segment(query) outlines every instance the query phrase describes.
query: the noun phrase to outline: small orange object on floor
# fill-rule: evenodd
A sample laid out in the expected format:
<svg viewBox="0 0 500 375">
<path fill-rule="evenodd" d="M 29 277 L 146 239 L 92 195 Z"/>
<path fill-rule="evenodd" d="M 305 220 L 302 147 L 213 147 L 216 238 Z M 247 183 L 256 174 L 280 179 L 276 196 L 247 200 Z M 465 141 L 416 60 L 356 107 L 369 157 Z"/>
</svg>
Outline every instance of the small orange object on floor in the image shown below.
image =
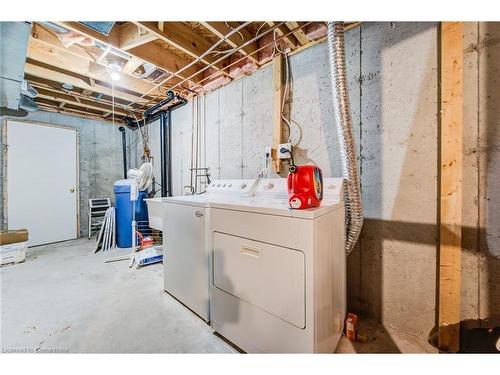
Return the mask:
<svg viewBox="0 0 500 375">
<path fill-rule="evenodd" d="M 345 324 L 345 330 L 347 339 L 351 341 L 356 341 L 357 331 L 357 315 L 352 313 L 348 313 L 347 316 Z"/>
</svg>

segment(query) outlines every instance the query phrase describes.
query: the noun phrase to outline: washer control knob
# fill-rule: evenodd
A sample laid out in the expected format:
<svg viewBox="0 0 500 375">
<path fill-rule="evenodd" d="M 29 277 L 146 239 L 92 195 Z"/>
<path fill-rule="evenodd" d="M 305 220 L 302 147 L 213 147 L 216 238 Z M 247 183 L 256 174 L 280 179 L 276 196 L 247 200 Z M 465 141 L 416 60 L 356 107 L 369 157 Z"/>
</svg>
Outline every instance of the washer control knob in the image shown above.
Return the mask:
<svg viewBox="0 0 500 375">
<path fill-rule="evenodd" d="M 222 187 L 226 187 L 226 184 L 223 184 Z"/>
<path fill-rule="evenodd" d="M 217 184 L 217 187 L 220 187 L 221 185 L 222 184 Z"/>
<path fill-rule="evenodd" d="M 268 183 L 265 187 L 266 190 L 269 190 L 273 188 L 274 186 L 274 184 L 270 182 L 271 183 Z"/>
<path fill-rule="evenodd" d="M 247 187 L 247 184 L 246 183 L 242 183 L 240 186 L 241 189 L 243 189 Z"/>
<path fill-rule="evenodd" d="M 232 187 L 232 184 L 229 184 L 228 187 Z"/>
</svg>

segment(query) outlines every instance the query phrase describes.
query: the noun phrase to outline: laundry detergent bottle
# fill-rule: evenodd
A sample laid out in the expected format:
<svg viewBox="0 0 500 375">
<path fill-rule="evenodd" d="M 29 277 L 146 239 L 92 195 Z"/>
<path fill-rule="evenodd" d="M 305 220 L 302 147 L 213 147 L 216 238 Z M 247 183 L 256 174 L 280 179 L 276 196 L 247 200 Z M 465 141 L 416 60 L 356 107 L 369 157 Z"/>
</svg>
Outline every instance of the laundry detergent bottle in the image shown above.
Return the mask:
<svg viewBox="0 0 500 375">
<path fill-rule="evenodd" d="M 312 165 L 291 165 L 290 167 L 287 181 L 289 198 L 289 206 L 293 209 L 303 209 L 320 206 L 323 195 L 323 183 L 322 172 L 319 167 Z"/>
</svg>

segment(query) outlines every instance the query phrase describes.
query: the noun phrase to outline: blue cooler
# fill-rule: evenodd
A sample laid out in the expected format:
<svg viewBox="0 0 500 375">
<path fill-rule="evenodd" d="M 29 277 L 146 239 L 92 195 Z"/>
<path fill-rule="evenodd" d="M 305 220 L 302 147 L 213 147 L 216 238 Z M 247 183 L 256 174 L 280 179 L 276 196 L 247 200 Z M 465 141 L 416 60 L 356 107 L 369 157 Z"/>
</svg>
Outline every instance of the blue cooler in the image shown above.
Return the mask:
<svg viewBox="0 0 500 375">
<path fill-rule="evenodd" d="M 132 234 L 131 230 L 132 220 L 132 202 L 130 201 L 131 179 L 125 179 L 114 182 L 115 203 L 116 217 L 116 243 L 118 248 L 128 248 L 132 246 Z M 135 203 L 135 214 L 136 222 L 148 222 L 148 217 L 147 205 L 144 200 L 147 196 L 147 191 L 139 191 L 137 199 Z"/>
</svg>

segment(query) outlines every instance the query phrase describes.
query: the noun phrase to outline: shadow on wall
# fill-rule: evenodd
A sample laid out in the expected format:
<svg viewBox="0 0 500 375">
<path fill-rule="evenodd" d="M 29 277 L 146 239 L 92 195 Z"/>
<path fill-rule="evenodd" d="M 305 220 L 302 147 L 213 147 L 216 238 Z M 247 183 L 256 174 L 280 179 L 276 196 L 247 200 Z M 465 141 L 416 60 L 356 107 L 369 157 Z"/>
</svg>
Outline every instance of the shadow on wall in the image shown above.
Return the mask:
<svg viewBox="0 0 500 375">
<path fill-rule="evenodd" d="M 365 317 L 371 317 L 383 323 L 420 336 L 425 336 L 434 324 L 434 300 L 436 244 L 436 168 L 437 110 L 436 87 L 436 23 L 369 23 L 361 25 L 360 46 L 360 140 L 359 144 L 361 184 L 366 219 L 358 246 L 348 257 L 349 309 L 358 312 Z M 408 221 L 413 219 L 431 224 L 417 228 L 411 225 L 402 229 L 395 220 Z M 402 232 L 410 240 L 401 242 L 396 238 Z M 411 56 L 416 44 L 421 52 L 418 56 Z"/>
<path fill-rule="evenodd" d="M 437 220 L 438 168 L 438 110 L 437 23 L 368 23 L 361 26 L 360 117 L 360 162 L 362 188 L 366 220 L 358 246 L 348 258 L 349 296 L 348 309 L 404 331 L 424 337 L 433 329 L 436 317 L 436 275 L 438 236 Z M 484 42 L 489 48 L 482 65 L 486 79 L 484 117 L 483 143 L 479 151 L 484 154 L 481 172 L 483 178 L 480 187 L 480 208 L 483 218 L 477 227 L 463 227 L 463 238 L 477 238 L 473 247 L 463 250 L 477 255 L 481 259 L 478 274 L 463 277 L 480 278 L 480 312 L 477 317 L 488 317 L 479 326 L 495 327 L 500 317 L 500 260 L 493 255 L 500 250 L 500 189 L 500 154 L 498 126 L 500 109 L 500 97 L 497 92 L 500 75 L 500 24 L 488 24 Z M 464 344 L 474 340 L 464 339 Z M 414 54 L 416 47 L 421 52 Z"/>
</svg>

